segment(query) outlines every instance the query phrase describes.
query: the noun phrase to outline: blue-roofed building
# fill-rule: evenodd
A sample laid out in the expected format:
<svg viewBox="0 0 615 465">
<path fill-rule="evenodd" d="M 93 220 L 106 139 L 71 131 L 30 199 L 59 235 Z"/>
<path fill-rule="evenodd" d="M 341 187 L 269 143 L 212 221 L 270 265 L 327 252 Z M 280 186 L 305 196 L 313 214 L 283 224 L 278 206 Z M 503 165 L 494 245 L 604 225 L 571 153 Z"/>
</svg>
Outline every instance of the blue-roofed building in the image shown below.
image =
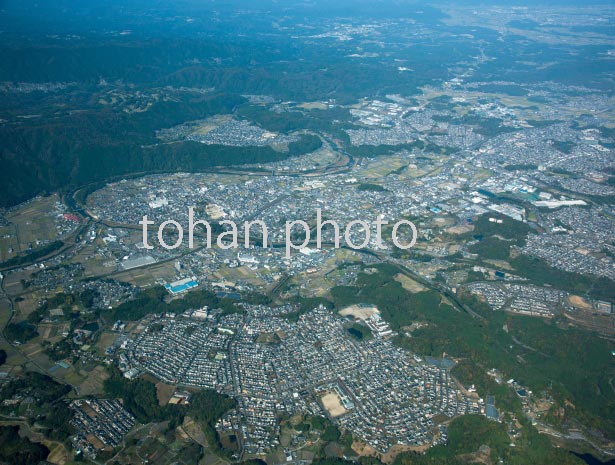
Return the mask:
<svg viewBox="0 0 615 465">
<path fill-rule="evenodd" d="M 486 407 L 485 414 L 487 418 L 498 421 L 497 420 L 499 419 L 499 414 L 497 410 L 494 405 L 486 405 Z"/>
<path fill-rule="evenodd" d="M 165 287 L 172 295 L 176 295 L 187 291 L 198 286 L 198 282 L 193 278 L 186 278 L 181 280 L 165 285 Z"/>
<path fill-rule="evenodd" d="M 493 420 L 498 421 L 499 419 L 499 414 L 496 408 L 495 407 L 495 400 L 494 396 L 488 395 L 486 398 L 485 416 L 490 419 Z"/>
</svg>

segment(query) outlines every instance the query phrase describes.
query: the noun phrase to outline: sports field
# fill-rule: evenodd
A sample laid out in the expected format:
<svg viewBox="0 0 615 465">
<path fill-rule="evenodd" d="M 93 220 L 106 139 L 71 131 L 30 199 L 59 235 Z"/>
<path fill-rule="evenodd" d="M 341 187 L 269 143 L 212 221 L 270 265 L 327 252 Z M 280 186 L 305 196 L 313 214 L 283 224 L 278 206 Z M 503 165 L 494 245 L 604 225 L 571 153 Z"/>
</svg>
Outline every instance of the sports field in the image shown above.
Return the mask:
<svg viewBox="0 0 615 465">
<path fill-rule="evenodd" d="M 340 399 L 338 395 L 334 392 L 329 392 L 321 398 L 324 407 L 332 418 L 335 418 L 344 415 L 347 411 L 342 404 Z"/>
</svg>

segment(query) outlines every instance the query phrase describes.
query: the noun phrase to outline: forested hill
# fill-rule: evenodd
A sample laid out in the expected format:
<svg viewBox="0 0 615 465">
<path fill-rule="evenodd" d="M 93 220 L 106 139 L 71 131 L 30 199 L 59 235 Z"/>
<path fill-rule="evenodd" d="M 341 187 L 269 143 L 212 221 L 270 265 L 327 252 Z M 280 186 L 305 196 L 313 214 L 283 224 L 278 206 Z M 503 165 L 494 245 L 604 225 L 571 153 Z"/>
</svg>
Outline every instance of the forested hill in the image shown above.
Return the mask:
<svg viewBox="0 0 615 465">
<path fill-rule="evenodd" d="M 202 171 L 217 166 L 278 161 L 288 157 L 313 151 L 322 144 L 318 136 L 302 135 L 298 141 L 290 143 L 287 151 L 278 151 L 268 146 L 254 146 L 240 147 L 202 144 L 190 141 L 162 143 L 154 137 L 156 129 L 211 115 L 229 113 L 244 99 L 227 95 L 203 96 L 192 95 L 180 101 L 155 103 L 146 112 L 129 114 L 115 111 L 80 112 L 60 118 L 41 119 L 26 124 L 0 125 L 0 169 L 3 179 L 0 189 L 0 206 L 7 207 L 26 200 L 38 194 L 60 190 L 66 191 L 94 181 L 101 181 L 117 175 L 163 171 Z"/>
</svg>

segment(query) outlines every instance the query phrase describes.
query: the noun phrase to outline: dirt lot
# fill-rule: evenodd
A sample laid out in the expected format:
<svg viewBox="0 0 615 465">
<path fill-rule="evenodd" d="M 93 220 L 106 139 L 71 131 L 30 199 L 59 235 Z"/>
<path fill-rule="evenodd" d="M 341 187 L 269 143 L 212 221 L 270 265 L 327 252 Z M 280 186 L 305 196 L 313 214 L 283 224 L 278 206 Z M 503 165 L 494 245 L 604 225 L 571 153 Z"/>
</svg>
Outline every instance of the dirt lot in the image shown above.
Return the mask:
<svg viewBox="0 0 615 465">
<path fill-rule="evenodd" d="M 156 385 L 157 396 L 159 404 L 162 406 L 167 404 L 173 395 L 175 391 L 175 387 L 161 382 L 157 382 Z"/>
<path fill-rule="evenodd" d="M 338 313 L 342 316 L 352 316 L 358 319 L 365 320 L 377 313 L 380 313 L 376 306 L 366 306 L 352 305 L 345 308 Z"/>
<path fill-rule="evenodd" d="M 573 306 L 579 308 L 589 310 L 593 309 L 592 308 L 591 304 L 581 297 L 579 296 L 573 295 L 568 298 L 568 299 Z"/>
<path fill-rule="evenodd" d="M 347 411 L 343 406 L 340 399 L 338 395 L 332 392 L 330 392 L 323 396 L 321 399 L 324 407 L 332 418 L 335 418 L 345 414 Z"/>
</svg>

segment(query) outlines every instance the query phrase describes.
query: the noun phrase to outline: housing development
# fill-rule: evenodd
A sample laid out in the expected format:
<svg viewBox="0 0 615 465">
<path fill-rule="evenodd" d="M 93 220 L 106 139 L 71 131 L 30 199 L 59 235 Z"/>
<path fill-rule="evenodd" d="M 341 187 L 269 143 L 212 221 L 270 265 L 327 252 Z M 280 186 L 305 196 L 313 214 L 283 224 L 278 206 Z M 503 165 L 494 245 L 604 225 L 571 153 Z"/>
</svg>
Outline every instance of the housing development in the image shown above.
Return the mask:
<svg viewBox="0 0 615 465">
<path fill-rule="evenodd" d="M 220 317 L 201 311 L 184 315 L 169 315 L 153 322 L 126 344 L 129 363 L 126 369 L 139 368 L 168 383 L 214 389 L 238 397 L 236 434 L 242 447 L 241 453 L 264 454 L 278 444 L 279 427 L 276 419 L 281 413 L 326 415 L 382 454 L 394 445 L 415 446 L 416 450 L 445 440 L 442 432 L 431 419 L 438 414 L 450 418 L 468 413 L 484 413 L 483 399 L 469 398 L 452 378 L 448 370 L 435 363 L 429 363 L 394 346 L 389 338 L 375 337 L 364 344 L 355 343 L 344 328 L 345 319 L 321 308 L 308 312 L 294 324 L 280 317 L 271 309 L 260 306 L 246 306 L 246 315 L 242 318 L 235 315 Z M 153 332 L 152 325 L 162 324 L 163 328 Z M 277 342 L 263 342 L 269 334 Z"/>
</svg>

